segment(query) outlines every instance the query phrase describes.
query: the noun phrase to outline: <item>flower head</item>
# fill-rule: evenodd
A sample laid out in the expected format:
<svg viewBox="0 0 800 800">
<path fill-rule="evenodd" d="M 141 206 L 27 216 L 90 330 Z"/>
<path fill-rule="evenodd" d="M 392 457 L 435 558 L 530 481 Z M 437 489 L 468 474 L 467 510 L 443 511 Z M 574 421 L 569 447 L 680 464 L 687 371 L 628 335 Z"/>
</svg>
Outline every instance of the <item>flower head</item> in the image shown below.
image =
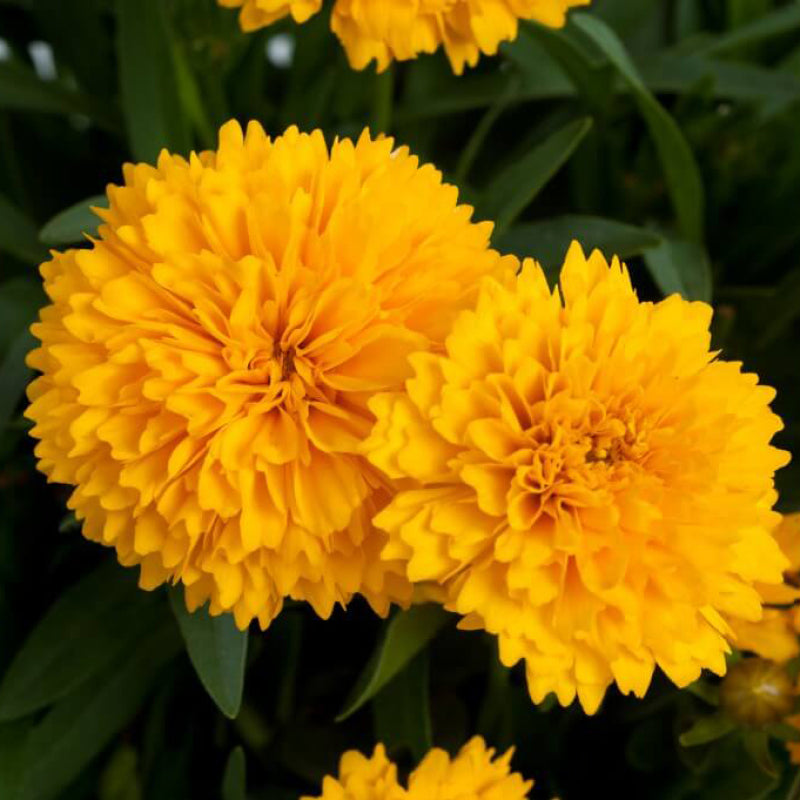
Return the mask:
<svg viewBox="0 0 800 800">
<path fill-rule="evenodd" d="M 435 581 L 448 589 L 447 607 L 465 616 L 462 626 L 486 629 L 499 637 L 500 656 L 507 666 L 525 658 L 531 699 L 538 703 L 551 691 L 566 705 L 577 694 L 586 711 L 594 712 L 612 681 L 623 691 L 644 695 L 656 664 L 681 687 L 695 680 L 704 666 L 724 673 L 729 630 L 724 617 L 758 620 L 763 603 L 755 582 L 779 582 L 786 561 L 770 532 L 778 521 L 772 475 L 788 458 L 769 444 L 782 422 L 768 408 L 775 393 L 734 363 L 717 360 L 709 348 L 711 307 L 672 296 L 658 303 L 639 302 L 626 269 L 615 258 L 610 266 L 597 251 L 588 260 L 574 243 L 561 273 L 561 289 L 550 292 L 541 268 L 527 261 L 517 281 L 484 280 L 476 309 L 462 312 L 446 342 L 446 354 L 420 353 L 410 357 L 415 373 L 404 391 L 377 395 L 370 404 L 378 420 L 366 447 L 372 462 L 393 478 L 411 481 L 374 520 L 391 535 L 383 557 L 405 560 L 410 581 Z"/>
<path fill-rule="evenodd" d="M 443 46 L 455 73 L 462 74 L 465 64 L 476 65 L 480 53 L 496 55 L 499 43 L 516 39 L 519 20 L 535 20 L 551 27 L 563 27 L 569 8 L 588 4 L 591 0 L 402 0 L 388 3 L 371 0 L 335 0 L 331 20 L 331 27 L 345 47 L 350 64 L 356 69 L 362 69 L 374 60 L 380 72 L 393 61 L 414 59 L 421 53 L 431 53 Z M 219 0 L 223 6 L 241 7 L 240 19 L 243 30 L 250 30 L 267 25 L 290 13 L 296 21 L 303 22 L 320 8 L 321 0 Z"/>
<path fill-rule="evenodd" d="M 513 748 L 495 760 L 495 750 L 486 747 L 483 738 L 473 737 L 452 760 L 444 750 L 432 749 L 410 776 L 407 790 L 398 783 L 395 766 L 387 760 L 384 746 L 378 744 L 370 760 L 355 751 L 349 751 L 342 757 L 338 779 L 329 776 L 324 779 L 322 796 L 316 798 L 306 797 L 301 800 L 526 800 L 533 783 L 510 771 Z"/>
<path fill-rule="evenodd" d="M 800 597 L 798 586 L 798 573 L 800 569 L 800 513 L 784 515 L 774 535 L 789 564 L 784 574 L 783 585 L 756 584 L 766 606 L 761 619 L 756 621 L 732 618 L 728 620 L 733 634 L 731 640 L 739 649 L 752 652 L 767 660 L 783 663 L 800 654 L 800 606 L 796 605 Z"/>
<path fill-rule="evenodd" d="M 409 778 L 408 800 L 525 800 L 533 785 L 533 781 L 525 781 L 520 774 L 511 772 L 510 765 L 513 754 L 513 748 L 495 760 L 495 750 L 487 747 L 482 737 L 473 737 L 452 760 L 444 750 L 432 749 Z"/>
<path fill-rule="evenodd" d="M 384 746 L 378 743 L 371 758 L 366 757 L 357 751 L 348 751 L 341 757 L 338 777 L 326 776 L 323 781 L 322 794 L 316 798 L 306 796 L 300 800 L 407 800 L 407 793 L 397 780 L 397 767 L 388 760 Z"/>
<path fill-rule="evenodd" d="M 340 140 L 329 151 L 320 131 L 305 136 L 293 128 L 272 141 L 255 122 L 244 133 L 235 122 L 221 129 L 219 150 L 185 158 L 162 152 L 157 166 L 126 165 L 124 186 L 109 188 L 110 209 L 99 212 L 107 222 L 89 248 L 57 253 L 41 269 L 50 301 L 33 330 L 42 343 L 29 362 L 43 373 L 30 387 L 28 416 L 34 421 L 39 466 L 51 480 L 75 486 L 70 502 L 88 538 L 114 547 L 123 565 L 141 564 L 141 584 L 148 589 L 168 580 L 183 581 L 191 609 L 210 598 L 212 614 L 231 609 L 242 627 L 255 617 L 266 627 L 286 596 L 309 601 L 322 617 L 360 591 L 381 614 L 391 601 L 408 602 L 411 592 L 399 565 L 379 560 L 384 537 L 369 522 L 390 496 L 392 484 L 359 453 L 373 420 L 366 403 L 374 392 L 399 388 L 410 373 L 405 357 L 412 349 L 438 347 L 456 311 L 471 299 L 478 278 L 505 262 L 487 246 L 492 225 L 470 223 L 470 208 L 457 205 L 457 189 L 442 184 L 440 174 L 386 139 Z"/>
</svg>

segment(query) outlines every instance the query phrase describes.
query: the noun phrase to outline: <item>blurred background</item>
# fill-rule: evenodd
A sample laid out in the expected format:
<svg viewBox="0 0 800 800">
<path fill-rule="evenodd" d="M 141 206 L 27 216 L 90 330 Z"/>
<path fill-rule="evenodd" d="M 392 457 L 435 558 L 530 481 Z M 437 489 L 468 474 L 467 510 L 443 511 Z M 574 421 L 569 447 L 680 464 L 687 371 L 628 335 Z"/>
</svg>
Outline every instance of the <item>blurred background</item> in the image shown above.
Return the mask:
<svg viewBox="0 0 800 800">
<path fill-rule="evenodd" d="M 786 423 L 777 443 L 796 457 L 778 476 L 781 511 L 800 509 L 800 3 L 775 0 L 598 0 L 560 32 L 526 23 L 516 41 L 456 79 L 441 52 L 376 73 L 351 71 L 323 12 L 301 27 L 286 21 L 250 35 L 240 33 L 235 14 L 208 0 L 0 0 L 0 796 L 1 800 L 214 798 L 286 800 L 318 791 L 322 775 L 335 771 L 340 752 L 383 740 L 405 770 L 432 744 L 454 750 L 477 732 L 498 748 L 516 744 L 515 768 L 536 781 L 533 797 L 572 800 L 598 796 L 694 800 L 798 799 L 800 790 L 783 742 L 800 736 L 785 724 L 755 731 L 742 724 L 719 726 L 714 679 L 680 692 L 658 676 L 644 702 L 625 699 L 612 689 L 598 715 L 587 719 L 579 709 L 530 704 L 521 672 L 501 669 L 491 640 L 478 633 L 455 633 L 453 620 L 380 621 L 358 600 L 324 624 L 305 606 L 290 606 L 265 634 L 238 635 L 225 621 L 204 621 L 193 635 L 218 637 L 232 659 L 205 664 L 202 644 L 188 657 L 164 590 L 145 595 L 107 551 L 83 540 L 65 505 L 68 489 L 47 484 L 37 472 L 24 418 L 25 354 L 34 343 L 27 329 L 44 301 L 37 269 L 50 247 L 78 246 L 97 224 L 88 206 L 102 204 L 106 184 L 119 182 L 124 161 L 153 161 L 162 147 L 181 153 L 215 147 L 216 129 L 229 118 L 256 119 L 275 135 L 291 124 L 337 136 L 357 136 L 364 127 L 391 135 L 458 185 L 477 218 L 496 220 L 495 247 L 540 260 L 552 276 L 572 237 L 625 258 L 641 297 L 654 300 L 673 292 L 715 305 L 714 345 L 779 390 L 775 407 Z"/>
</svg>

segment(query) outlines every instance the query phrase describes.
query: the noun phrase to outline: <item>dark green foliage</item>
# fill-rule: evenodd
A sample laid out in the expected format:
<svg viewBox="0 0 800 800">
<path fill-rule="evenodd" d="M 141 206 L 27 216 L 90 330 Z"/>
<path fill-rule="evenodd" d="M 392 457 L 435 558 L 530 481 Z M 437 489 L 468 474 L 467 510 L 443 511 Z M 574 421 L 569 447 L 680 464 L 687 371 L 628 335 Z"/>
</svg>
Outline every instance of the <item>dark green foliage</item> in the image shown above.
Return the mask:
<svg viewBox="0 0 800 800">
<path fill-rule="evenodd" d="M 455 749 L 477 732 L 498 748 L 516 744 L 515 767 L 538 782 L 533 797 L 572 800 L 605 796 L 646 800 L 798 800 L 800 788 L 781 742 L 798 738 L 795 729 L 778 723 L 765 731 L 741 730 L 718 710 L 713 678 L 679 692 L 659 675 L 643 702 L 610 693 L 595 718 L 550 702 L 533 707 L 520 669 L 506 671 L 489 636 L 455 631 L 454 619 L 434 606 L 419 606 L 381 622 L 360 600 L 323 623 L 307 607 L 290 604 L 266 633 L 240 634 L 229 619 L 187 614 L 180 597 L 163 590 L 145 594 L 102 548 L 84 541 L 64 505 L 69 492 L 38 475 L 24 417 L 25 355 L 34 343 L 27 329 L 44 301 L 36 268 L 50 247 L 78 245 L 99 223 L 89 210 L 130 159 L 155 159 L 162 146 L 184 153 L 214 146 L 216 129 L 229 118 L 259 119 L 272 134 L 291 124 L 323 128 L 327 136 L 357 135 L 366 124 L 390 133 L 455 181 L 480 218 L 495 218 L 498 248 L 539 259 L 553 276 L 572 237 L 626 258 L 641 296 L 651 300 L 673 291 L 715 303 L 715 345 L 779 389 L 775 407 L 787 424 L 777 443 L 800 456 L 800 6 L 784 0 L 598 0 L 561 32 L 524 24 L 518 40 L 456 79 L 441 54 L 398 65 L 387 75 L 351 71 L 323 13 L 300 28 L 285 22 L 245 37 L 232 14 L 209 0 L 0 0 L 0 188 L 0 799 L 174 800 L 183 797 L 288 800 L 315 790 L 350 746 L 367 751 L 381 738 L 404 771 L 432 744 Z M 782 510 L 800 510 L 800 467 L 796 461 L 778 475 Z M 289 69 L 264 57 L 267 44 L 278 33 L 294 37 L 294 60 Z M 56 75 L 39 74 L 29 50 L 34 41 L 51 46 Z"/>
</svg>

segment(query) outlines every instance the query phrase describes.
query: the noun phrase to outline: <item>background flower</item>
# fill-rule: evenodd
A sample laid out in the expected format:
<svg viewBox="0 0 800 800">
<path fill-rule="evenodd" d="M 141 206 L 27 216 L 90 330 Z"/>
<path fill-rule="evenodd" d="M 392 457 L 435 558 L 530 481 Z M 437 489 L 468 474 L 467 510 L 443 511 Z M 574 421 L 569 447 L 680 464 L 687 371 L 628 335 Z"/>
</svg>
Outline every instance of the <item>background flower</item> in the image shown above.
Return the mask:
<svg viewBox="0 0 800 800">
<path fill-rule="evenodd" d="M 398 565 L 379 561 L 382 538 L 369 521 L 388 499 L 392 487 L 358 452 L 373 419 L 365 403 L 373 392 L 399 386 L 410 371 L 405 357 L 413 349 L 439 346 L 452 316 L 474 294 L 477 279 L 503 262 L 487 245 L 491 224 L 471 224 L 469 207 L 457 206 L 457 191 L 389 139 L 338 140 L 329 152 L 320 131 L 307 136 L 292 128 L 272 142 L 255 122 L 244 133 L 232 122 L 221 130 L 219 150 L 186 159 L 163 152 L 156 167 L 126 165 L 124 187 L 109 187 L 110 208 L 93 247 L 54 255 L 41 269 L 51 301 L 32 330 L 42 343 L 29 362 L 44 374 L 30 386 L 31 417 L 39 466 L 51 480 L 76 486 L 69 502 L 88 538 L 115 547 L 121 564 L 141 564 L 141 585 L 150 589 L 168 580 L 184 582 L 190 609 L 211 598 L 211 613 L 232 610 L 241 628 L 255 618 L 266 628 L 286 596 L 309 601 L 322 617 L 360 591 L 382 615 L 391 601 L 408 602 L 411 592 Z"/>
<path fill-rule="evenodd" d="M 403 0 L 388 3 L 369 0 L 336 0 L 332 9 L 331 27 L 344 45 L 351 67 L 361 70 L 374 60 L 379 71 L 384 71 L 393 60 L 403 61 L 416 58 L 420 53 L 431 53 L 443 46 L 454 72 L 461 75 L 466 64 L 474 67 L 481 53 L 495 56 L 500 43 L 516 39 L 519 20 L 535 20 L 551 27 L 563 27 L 569 8 L 589 4 L 592 0 Z M 240 19 L 243 30 L 248 31 L 267 25 L 291 13 L 296 22 L 303 22 L 320 8 L 320 2 L 312 0 L 218 0 L 222 6 L 241 7 Z"/>
<path fill-rule="evenodd" d="M 782 423 L 768 408 L 774 392 L 709 350 L 711 308 L 673 296 L 657 304 L 639 302 L 626 270 L 615 258 L 609 266 L 597 250 L 587 259 L 574 243 L 560 275 L 560 290 L 550 291 L 541 269 L 527 261 L 517 282 L 485 281 L 475 310 L 462 312 L 446 342 L 446 356 L 420 353 L 411 357 L 416 376 L 406 383 L 407 393 L 380 394 L 370 402 L 378 421 L 366 446 L 372 462 L 393 478 L 413 480 L 374 520 L 392 537 L 383 554 L 390 560 L 404 559 L 411 581 L 437 581 L 449 589 L 448 607 L 464 616 L 464 627 L 483 628 L 499 637 L 501 659 L 507 666 L 525 658 L 530 695 L 538 704 L 552 691 L 564 705 L 577 694 L 585 710 L 595 712 L 609 683 L 642 697 L 656 665 L 681 687 L 696 679 L 704 667 L 724 673 L 728 628 L 721 614 L 757 621 L 762 613 L 756 581 L 779 583 L 786 561 L 770 532 L 775 526 L 773 474 L 789 457 L 769 444 Z"/>
</svg>

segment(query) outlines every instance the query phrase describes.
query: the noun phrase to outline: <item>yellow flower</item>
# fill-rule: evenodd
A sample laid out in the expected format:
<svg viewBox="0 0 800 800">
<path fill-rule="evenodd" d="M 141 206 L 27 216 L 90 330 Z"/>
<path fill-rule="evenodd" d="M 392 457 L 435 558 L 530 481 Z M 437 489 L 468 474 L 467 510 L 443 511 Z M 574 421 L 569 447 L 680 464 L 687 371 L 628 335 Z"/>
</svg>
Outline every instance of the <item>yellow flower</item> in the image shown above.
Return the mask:
<svg viewBox="0 0 800 800">
<path fill-rule="evenodd" d="M 296 23 L 303 23 L 319 11 L 322 5 L 322 0 L 218 0 L 220 6 L 231 8 L 241 8 L 239 19 L 240 25 L 243 31 L 250 32 L 269 25 L 285 17 L 290 15 Z"/>
<path fill-rule="evenodd" d="M 357 751 L 348 751 L 341 758 L 338 778 L 327 776 L 323 779 L 322 794 L 318 797 L 305 796 L 300 800 L 407 800 L 407 794 L 404 788 L 398 783 L 396 766 L 387 759 L 384 745 L 377 745 L 371 758 L 367 758 Z"/>
<path fill-rule="evenodd" d="M 395 766 L 387 760 L 384 746 L 378 744 L 372 757 L 368 759 L 356 751 L 349 751 L 342 757 L 338 779 L 329 776 L 324 779 L 322 795 L 318 798 L 306 797 L 300 800 L 526 800 L 533 783 L 510 771 L 513 748 L 495 760 L 495 750 L 487 748 L 482 738 L 474 736 L 452 760 L 444 750 L 432 749 L 410 776 L 407 790 L 398 783 Z"/>
<path fill-rule="evenodd" d="M 732 618 L 728 620 L 733 633 L 731 640 L 739 649 L 753 652 L 766 659 L 780 663 L 785 662 L 800 654 L 800 641 L 797 636 L 800 631 L 800 607 L 793 605 L 800 597 L 800 591 L 797 587 L 797 574 L 800 569 L 800 512 L 784 516 L 774 535 L 789 564 L 784 576 L 784 584 L 777 586 L 766 584 L 757 586 L 765 604 L 785 607 L 765 608 L 761 620 L 755 622 Z"/>
<path fill-rule="evenodd" d="M 409 580 L 441 583 L 448 591 L 447 608 L 463 615 L 462 627 L 482 628 L 499 637 L 501 659 L 507 666 L 525 658 L 530 695 L 537 704 L 553 691 L 564 705 L 577 695 L 588 713 L 596 710 L 609 683 L 642 697 L 656 665 L 681 687 L 695 680 L 704 666 L 723 674 L 729 629 L 722 616 L 758 620 L 762 604 L 755 582 L 779 583 L 786 561 L 770 532 L 775 526 L 773 474 L 789 457 L 769 444 L 782 422 L 768 408 L 775 392 L 709 351 L 711 307 L 672 296 L 656 304 L 638 301 L 625 267 L 595 252 L 587 260 L 577 243 L 570 249 L 561 276 L 561 291 L 549 291 L 542 269 L 528 261 L 515 283 L 485 279 L 475 310 L 462 311 L 446 341 L 446 356 L 423 352 L 410 357 L 416 376 L 406 382 L 406 391 L 380 394 L 369 403 L 378 420 L 365 446 L 373 463 L 393 478 L 411 481 L 374 520 L 391 535 L 383 557 L 405 560 Z"/>
<path fill-rule="evenodd" d="M 405 355 L 416 348 L 439 347 L 456 311 L 472 300 L 480 277 L 506 261 L 487 247 L 492 224 L 470 222 L 471 208 L 457 205 L 457 189 L 441 183 L 441 175 L 386 139 L 339 140 L 328 150 L 321 132 L 305 135 L 292 128 L 272 142 L 255 122 L 244 133 L 236 122 L 221 130 L 219 150 L 185 158 L 162 152 L 157 166 L 126 165 L 124 187 L 109 187 L 110 209 L 101 213 L 106 222 L 91 247 L 57 254 L 41 268 L 50 301 L 33 330 L 42 343 L 29 362 L 42 373 L 29 390 L 40 469 L 53 481 L 75 486 L 69 502 L 89 539 L 115 547 L 121 564 L 141 564 L 141 586 L 150 589 L 167 580 L 184 582 L 190 609 L 211 598 L 211 613 L 232 610 L 241 628 L 255 618 L 266 628 L 286 596 L 310 602 L 321 617 L 360 591 L 380 614 L 394 601 L 408 603 L 412 594 L 401 566 L 378 558 L 385 538 L 369 522 L 394 491 L 391 483 L 359 453 L 373 421 L 366 402 L 375 391 L 399 389 L 410 372 Z"/>
<path fill-rule="evenodd" d="M 350 64 L 356 69 L 363 69 L 374 59 L 380 72 L 393 61 L 414 59 L 421 53 L 431 53 L 443 46 L 455 73 L 462 74 L 465 64 L 476 65 L 480 53 L 496 55 L 499 43 L 516 39 L 519 20 L 535 20 L 551 27 L 563 27 L 567 11 L 574 6 L 588 5 L 591 0 L 395 0 L 391 2 L 378 2 L 374 0 L 335 0 L 331 18 L 331 27 L 345 47 Z M 243 30 L 248 31 L 268 24 L 290 13 L 296 21 L 302 22 L 321 8 L 318 0 L 220 0 L 221 5 L 242 8 L 240 19 Z"/>
<path fill-rule="evenodd" d="M 525 800 L 533 785 L 533 781 L 525 781 L 520 774 L 510 772 L 510 762 L 513 755 L 513 747 L 500 757 L 494 760 L 495 750 L 487 747 L 482 737 L 473 737 L 452 760 L 444 750 L 432 749 L 409 778 L 408 800 Z"/>
</svg>

